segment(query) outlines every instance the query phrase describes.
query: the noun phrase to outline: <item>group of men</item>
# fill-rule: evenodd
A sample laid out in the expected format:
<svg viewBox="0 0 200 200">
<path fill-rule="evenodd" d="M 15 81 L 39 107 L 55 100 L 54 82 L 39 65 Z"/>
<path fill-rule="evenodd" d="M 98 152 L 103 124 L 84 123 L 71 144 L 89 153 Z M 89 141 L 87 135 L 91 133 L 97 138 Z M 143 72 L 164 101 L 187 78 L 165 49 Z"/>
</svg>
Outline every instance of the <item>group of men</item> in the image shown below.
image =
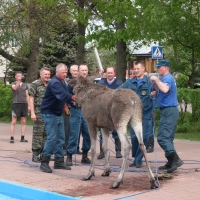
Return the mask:
<svg viewBox="0 0 200 200">
<path fill-rule="evenodd" d="M 90 149 L 90 139 L 87 124 L 82 115 L 81 109 L 76 106 L 76 97 L 73 93 L 73 87 L 65 81 L 66 79 L 68 70 L 65 64 L 61 63 L 56 66 L 56 74 L 50 80 L 50 71 L 47 67 L 40 70 L 40 79 L 36 80 L 30 85 L 29 96 L 27 90 L 18 77 L 19 73 L 15 74 L 16 82 L 12 83 L 12 88 L 14 96 L 11 130 L 11 138 L 10 142 L 14 143 L 14 126 L 18 117 L 26 118 L 26 114 L 30 109 L 33 122 L 34 120 L 33 131 L 32 148 L 33 156 L 32 161 L 37 162 L 41 162 L 40 169 L 44 172 L 51 173 L 52 171 L 48 164 L 53 153 L 55 158 L 54 165 L 54 169 L 63 169 L 70 170 L 72 165 L 72 155 L 77 153 L 80 133 L 81 133 L 83 138 L 82 151 L 82 158 L 81 163 L 90 164 L 90 160 L 88 157 L 88 152 Z M 161 78 L 154 76 L 149 77 L 145 75 L 145 67 L 143 62 L 136 62 L 134 66 L 135 77 L 128 80 L 124 83 L 115 77 L 115 69 L 111 67 L 106 68 L 106 77 L 101 79 L 99 84 L 106 85 L 112 89 L 127 88 L 132 90 L 138 94 L 142 102 L 143 138 L 145 146 L 147 146 L 149 138 L 153 131 L 152 122 L 153 100 L 152 96 L 157 95 L 156 106 L 160 110 L 161 116 L 158 131 L 158 143 L 164 151 L 168 162 L 159 168 L 168 172 L 172 172 L 182 165 L 183 161 L 179 157 L 174 147 L 173 141 L 178 120 L 179 112 L 177 107 L 178 103 L 177 97 L 176 84 L 174 79 L 170 73 L 170 65 L 168 60 L 160 60 L 156 66 L 158 73 Z M 134 160 L 129 166 L 135 166 L 138 168 L 142 167 L 142 160 L 143 156 L 141 151 L 133 129 L 130 128 L 132 147 L 132 156 Z M 72 79 L 76 79 L 79 75 L 87 77 L 88 73 L 88 69 L 87 65 L 74 65 L 70 68 Z M 121 144 L 116 130 L 111 130 L 116 146 L 116 158 L 122 157 L 121 152 Z M 64 108 L 70 113 L 69 120 L 69 134 L 65 136 L 64 123 L 62 115 Z M 18 101 L 22 89 L 26 91 L 24 96 L 27 101 Z M 101 159 L 104 157 L 102 149 L 102 139 L 100 139 L 100 153 L 97 159 Z M 24 137 L 25 129 L 22 125 L 22 131 L 21 142 L 27 141 Z M 66 162 L 64 162 L 64 153 L 65 149 L 67 156 Z M 15 104 L 20 103 L 20 108 Z"/>
</svg>

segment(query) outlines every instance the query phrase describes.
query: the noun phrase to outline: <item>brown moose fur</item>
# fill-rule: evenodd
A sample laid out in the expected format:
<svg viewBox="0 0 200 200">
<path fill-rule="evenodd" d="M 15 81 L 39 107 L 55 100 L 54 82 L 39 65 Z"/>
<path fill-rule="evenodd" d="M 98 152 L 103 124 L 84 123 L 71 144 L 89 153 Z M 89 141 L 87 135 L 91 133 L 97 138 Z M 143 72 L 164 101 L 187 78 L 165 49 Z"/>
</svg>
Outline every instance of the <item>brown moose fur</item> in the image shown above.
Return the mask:
<svg viewBox="0 0 200 200">
<path fill-rule="evenodd" d="M 81 108 L 84 118 L 87 122 L 91 140 L 91 166 L 88 174 L 83 180 L 89 180 L 94 174 L 94 162 L 96 151 L 96 127 L 102 128 L 103 145 L 103 149 L 105 156 L 105 168 L 102 176 L 109 176 L 110 172 L 107 153 L 108 149 L 107 142 L 109 134 L 109 130 L 117 130 L 122 146 L 124 150 L 124 155 L 122 167 L 119 175 L 117 181 L 110 188 L 117 188 L 123 180 L 123 176 L 125 169 L 127 159 L 130 151 L 131 145 L 126 133 L 127 125 L 130 124 L 134 130 L 138 139 L 140 146 L 145 158 L 149 171 L 148 175 L 151 183 L 151 188 L 157 187 L 155 180 L 148 163 L 146 157 L 146 151 L 143 143 L 142 132 L 142 104 L 140 99 L 136 93 L 129 89 L 121 89 L 113 90 L 103 85 L 96 84 L 92 82 L 81 76 L 79 76 L 76 81 L 73 92 L 76 96 L 76 102 Z"/>
</svg>

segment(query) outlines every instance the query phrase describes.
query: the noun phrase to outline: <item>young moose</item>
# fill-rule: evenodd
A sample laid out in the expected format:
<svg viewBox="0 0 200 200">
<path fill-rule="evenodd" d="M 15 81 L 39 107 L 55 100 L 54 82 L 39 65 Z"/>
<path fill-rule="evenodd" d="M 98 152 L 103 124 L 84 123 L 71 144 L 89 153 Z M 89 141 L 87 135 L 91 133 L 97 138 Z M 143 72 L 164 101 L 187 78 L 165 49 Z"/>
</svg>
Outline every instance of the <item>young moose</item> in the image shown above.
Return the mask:
<svg viewBox="0 0 200 200">
<path fill-rule="evenodd" d="M 77 78 L 76 83 L 73 90 L 77 98 L 77 104 L 81 107 L 84 118 L 87 122 L 91 140 L 91 166 L 87 175 L 83 180 L 89 180 L 95 175 L 94 168 L 95 163 L 94 163 L 96 151 L 96 140 L 97 136 L 96 129 L 98 127 L 102 128 L 103 145 L 103 149 L 105 157 L 105 168 L 102 176 L 109 176 L 110 170 L 107 153 L 108 149 L 108 144 L 109 130 L 116 130 L 119 136 L 122 146 L 124 150 L 124 156 L 122 165 L 120 173 L 117 179 L 109 188 L 118 188 L 123 181 L 123 177 L 125 169 L 128 156 L 130 151 L 131 145 L 126 133 L 127 133 L 127 125 L 130 124 L 134 130 L 137 138 L 139 142 L 141 150 L 144 156 L 148 169 L 148 175 L 152 189 L 158 187 L 151 169 L 147 160 L 145 147 L 143 143 L 142 128 L 142 105 L 139 97 L 133 91 L 129 89 L 125 89 L 113 90 L 103 85 L 96 84 L 81 76 Z"/>
</svg>

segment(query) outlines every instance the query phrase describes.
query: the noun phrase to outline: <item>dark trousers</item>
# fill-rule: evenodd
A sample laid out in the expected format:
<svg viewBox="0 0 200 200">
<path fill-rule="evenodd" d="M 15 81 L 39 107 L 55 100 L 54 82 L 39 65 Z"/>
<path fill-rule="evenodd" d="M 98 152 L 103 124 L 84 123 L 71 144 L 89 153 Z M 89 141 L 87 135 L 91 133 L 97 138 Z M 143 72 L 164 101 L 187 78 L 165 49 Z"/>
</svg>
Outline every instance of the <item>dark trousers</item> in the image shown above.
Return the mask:
<svg viewBox="0 0 200 200">
<path fill-rule="evenodd" d="M 80 130 L 82 133 L 83 141 L 82 150 L 85 151 L 89 151 L 90 147 L 90 138 L 88 129 L 87 124 L 83 117 L 80 109 L 78 108 L 71 107 L 70 109 L 71 115 L 69 120 L 70 124 L 70 131 L 69 138 L 67 146 L 67 152 L 71 154 L 75 154 L 77 151 L 79 135 L 80 135 Z"/>
<path fill-rule="evenodd" d="M 176 133 L 176 128 L 179 116 L 179 111 L 177 107 L 166 107 L 168 108 L 161 109 L 160 112 L 160 118 L 158 130 L 158 135 L 157 139 L 159 144 L 161 147 L 165 152 L 165 156 L 167 156 L 175 152 L 174 143 L 173 144 L 174 139 L 175 131 Z"/>
<path fill-rule="evenodd" d="M 130 129 L 131 138 L 132 146 L 132 157 L 136 158 L 134 159 L 134 163 L 140 165 L 142 162 L 143 155 L 140 149 L 139 143 L 135 134 L 135 133 L 131 126 Z M 143 124 L 142 122 L 143 130 L 143 141 L 145 146 L 147 147 L 149 136 L 152 131 L 152 120 L 150 119 L 143 119 Z"/>
<path fill-rule="evenodd" d="M 70 130 L 70 125 L 69 120 L 70 116 L 64 116 L 64 121 L 65 135 L 65 142 L 64 147 L 66 150 L 68 142 L 69 138 Z"/>
</svg>

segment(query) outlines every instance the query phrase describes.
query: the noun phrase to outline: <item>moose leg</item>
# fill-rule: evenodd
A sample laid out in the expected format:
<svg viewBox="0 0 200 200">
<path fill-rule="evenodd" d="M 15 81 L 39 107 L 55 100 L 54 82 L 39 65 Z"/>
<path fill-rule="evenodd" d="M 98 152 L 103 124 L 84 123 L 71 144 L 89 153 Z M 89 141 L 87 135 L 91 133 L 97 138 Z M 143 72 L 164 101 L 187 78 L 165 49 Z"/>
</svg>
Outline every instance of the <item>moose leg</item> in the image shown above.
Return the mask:
<svg viewBox="0 0 200 200">
<path fill-rule="evenodd" d="M 134 126 L 131 127 L 134 129 L 134 130 L 140 146 L 140 149 L 145 159 L 146 164 L 148 169 L 148 176 L 150 181 L 151 187 L 151 189 L 158 188 L 158 184 L 156 183 L 155 178 L 150 167 L 149 163 L 147 159 L 146 147 L 145 147 L 143 142 L 142 127 L 142 123 L 140 122 L 136 122 L 138 123 Z"/>
<path fill-rule="evenodd" d="M 91 127 L 88 123 L 89 135 L 90 133 L 91 147 L 91 165 L 89 170 L 89 174 L 88 172 L 87 176 L 82 179 L 84 181 L 89 180 L 93 177 L 91 176 L 95 176 L 94 166 L 95 164 L 96 147 L 96 137 L 97 139 L 96 127 L 93 127 L 91 124 Z"/>
<path fill-rule="evenodd" d="M 102 175 L 103 176 L 109 176 L 111 171 L 110 170 L 108 158 L 108 146 L 109 130 L 107 129 L 102 129 L 102 134 L 103 142 L 102 147 L 105 157 L 105 164 L 104 171 Z"/>
<path fill-rule="evenodd" d="M 126 125 L 124 126 L 120 126 L 117 128 L 117 132 L 121 142 L 122 147 L 124 150 L 124 154 L 122 166 L 120 171 L 120 175 L 119 173 L 117 180 L 113 183 L 114 184 L 109 187 L 112 189 L 114 189 L 119 187 L 122 182 L 123 184 L 123 178 L 124 174 L 127 161 L 131 147 L 130 142 L 128 140 L 127 134 Z"/>
</svg>

